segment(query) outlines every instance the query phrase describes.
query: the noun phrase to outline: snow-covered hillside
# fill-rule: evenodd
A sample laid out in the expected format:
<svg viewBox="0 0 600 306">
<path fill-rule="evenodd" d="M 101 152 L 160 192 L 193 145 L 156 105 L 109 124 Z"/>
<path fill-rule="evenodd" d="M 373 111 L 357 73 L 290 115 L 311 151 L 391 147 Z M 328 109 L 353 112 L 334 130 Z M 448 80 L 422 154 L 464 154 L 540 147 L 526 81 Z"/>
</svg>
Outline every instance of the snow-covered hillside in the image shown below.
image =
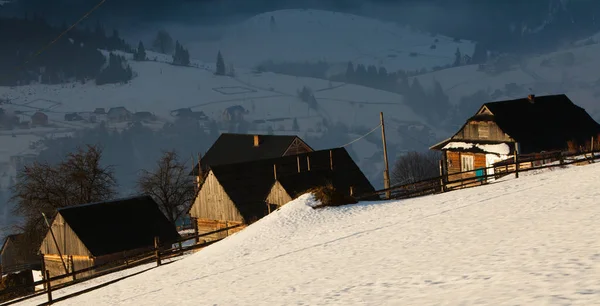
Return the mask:
<svg viewBox="0 0 600 306">
<path fill-rule="evenodd" d="M 568 304 L 573 305 L 597 305 L 600 298 L 600 229 L 597 225 L 600 207 L 597 203 L 599 195 L 600 165 L 594 164 L 521 177 L 490 185 L 409 200 L 361 204 L 315 210 L 309 207 L 312 203 L 311 196 L 304 195 L 244 230 L 185 259 L 65 301 L 59 305 L 79 305 L 91 303 L 95 305 L 194 305 L 198 304 L 225 305 L 540 305 Z M 41 295 L 37 300 L 29 300 L 27 304 L 40 304 L 46 297 Z M 82 284 L 65 289 L 62 294 L 79 290 Z"/>
<path fill-rule="evenodd" d="M 343 68 L 349 60 L 358 64 L 384 66 L 388 71 L 405 70 L 415 70 L 450 64 L 454 61 L 456 49 L 460 47 L 461 53 L 472 55 L 475 45 L 468 41 L 459 42 L 447 37 L 425 33 L 370 18 L 330 11 L 307 9 L 289 9 L 260 14 L 230 28 L 226 31 L 221 40 L 216 43 L 207 42 L 197 43 L 189 42 L 190 51 L 195 57 L 214 59 L 218 50 L 222 52 L 226 60 L 238 67 L 252 67 L 266 60 L 299 62 L 325 60 L 332 63 L 342 63 Z"/>
<path fill-rule="evenodd" d="M 575 103 L 584 108 L 596 119 L 600 121 L 600 104 L 598 100 L 600 93 L 598 86 L 600 79 L 598 72 L 600 68 L 600 44 L 588 44 L 530 58 L 515 59 L 512 64 L 502 66 L 509 66 L 511 68 L 499 73 L 490 73 L 479 69 L 479 65 L 471 65 L 442 70 L 421 75 L 417 77 L 424 87 L 432 86 L 434 81 L 440 82 L 445 92 L 453 103 L 459 103 L 461 98 L 472 95 L 479 91 L 483 91 L 493 100 L 499 100 L 524 97 L 531 93 L 539 95 L 564 93 L 568 95 Z M 465 113 L 465 120 L 470 114 Z M 479 105 L 485 101 L 480 101 Z"/>
<path fill-rule="evenodd" d="M 131 112 L 150 111 L 160 118 L 155 125 L 160 128 L 164 122 L 174 120 L 171 111 L 183 108 L 190 108 L 194 111 L 202 111 L 211 119 L 221 121 L 226 108 L 240 106 L 244 108 L 244 121 L 258 122 L 252 132 L 265 134 L 269 126 L 277 133 L 318 136 L 324 127 L 323 120 L 332 125 L 341 122 L 351 129 L 360 128 L 367 131 L 379 124 L 379 112 L 383 111 L 389 126 L 387 133 L 389 148 L 407 149 L 402 143 L 405 136 L 397 132 L 399 125 L 427 125 L 426 120 L 419 117 L 404 103 L 401 95 L 366 87 L 309 78 L 304 78 L 267 73 L 257 73 L 251 70 L 236 69 L 236 77 L 215 76 L 213 66 L 193 61 L 194 67 L 183 67 L 167 64 L 171 57 L 149 52 L 150 61 L 144 62 L 128 61 L 137 76 L 127 84 L 114 84 L 98 86 L 93 82 L 56 85 L 34 85 L 11 87 L 0 87 L 0 99 L 9 99 L 11 104 L 1 105 L 7 112 L 20 113 L 21 120 L 26 120 L 38 110 L 49 115 L 49 123 L 55 126 L 26 130 L 0 131 L 0 164 L 8 163 L 10 156 L 35 152 L 34 143 L 43 137 L 54 137 L 74 130 L 94 126 L 81 121 L 65 121 L 65 114 L 76 112 L 89 116 L 96 108 L 126 107 Z M 375 144 L 364 139 L 351 145 L 360 158 L 358 162 L 370 178 L 380 179 L 381 164 L 375 165 L 367 160 L 380 151 Z M 313 90 L 318 106 L 314 110 L 298 97 L 298 92 L 305 86 Z M 108 123 L 109 128 L 127 126 L 122 123 Z M 294 118 L 298 121 L 299 131 L 292 131 Z M 331 144 L 332 147 L 344 145 L 345 140 Z M 349 134 L 350 139 L 361 137 L 360 133 Z M 98 114 L 98 121 L 107 119 Z M 131 60 L 132 54 L 123 54 Z"/>
</svg>

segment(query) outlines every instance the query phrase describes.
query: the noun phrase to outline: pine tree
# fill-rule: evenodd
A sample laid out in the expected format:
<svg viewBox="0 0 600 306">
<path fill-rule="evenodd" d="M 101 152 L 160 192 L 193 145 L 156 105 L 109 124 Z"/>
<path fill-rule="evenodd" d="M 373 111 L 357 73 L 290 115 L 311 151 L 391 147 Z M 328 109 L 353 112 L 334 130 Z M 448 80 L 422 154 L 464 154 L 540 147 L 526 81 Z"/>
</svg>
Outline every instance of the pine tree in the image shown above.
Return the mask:
<svg viewBox="0 0 600 306">
<path fill-rule="evenodd" d="M 347 65 L 347 68 L 345 73 L 346 81 L 347 82 L 349 83 L 354 81 L 355 79 L 355 71 L 353 63 L 350 60 Z"/>
<path fill-rule="evenodd" d="M 455 53 L 455 60 L 453 64 L 454 68 L 455 67 L 461 66 L 462 62 L 462 54 L 459 48 L 458 47 Z"/>
<path fill-rule="evenodd" d="M 224 60 L 220 51 L 218 51 L 216 66 L 216 70 L 215 74 L 218 75 L 225 75 L 225 65 Z"/>
<path fill-rule="evenodd" d="M 295 118 L 293 119 L 292 130 L 298 132 L 300 129 L 298 123 L 297 118 Z"/>
<path fill-rule="evenodd" d="M 271 32 L 277 31 L 276 30 L 276 24 L 275 20 L 273 16 L 271 16 L 270 19 L 270 28 Z"/>
<path fill-rule="evenodd" d="M 147 59 L 146 50 L 141 40 L 138 45 L 137 51 L 134 54 L 134 60 L 139 61 L 146 61 Z"/>
</svg>

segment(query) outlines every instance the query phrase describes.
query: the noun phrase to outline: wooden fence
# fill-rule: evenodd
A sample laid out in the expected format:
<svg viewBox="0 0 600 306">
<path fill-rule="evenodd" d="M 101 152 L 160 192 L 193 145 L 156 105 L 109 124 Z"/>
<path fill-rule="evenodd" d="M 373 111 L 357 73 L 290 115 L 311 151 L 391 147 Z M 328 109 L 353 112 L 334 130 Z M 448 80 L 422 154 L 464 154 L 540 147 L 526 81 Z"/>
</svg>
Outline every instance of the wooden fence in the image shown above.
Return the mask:
<svg viewBox="0 0 600 306">
<path fill-rule="evenodd" d="M 10 287 L 0 291 L 0 302 L 3 297 L 42 285 L 44 289 L 25 296 L 18 297 L 0 304 L 0 306 L 9 305 L 27 300 L 45 294 L 48 296 L 48 301 L 42 305 L 47 305 L 79 295 L 91 291 L 88 289 L 77 292 L 58 298 L 53 297 L 52 292 L 55 290 L 71 286 L 78 283 L 103 276 L 112 273 L 154 262 L 159 266 L 163 264 L 162 260 L 180 256 L 186 252 L 206 247 L 225 238 L 199 243 L 190 246 L 182 247 L 181 243 L 191 240 L 198 240 L 199 238 L 211 235 L 220 232 L 227 231 L 244 225 L 242 223 L 234 226 L 228 227 L 205 233 L 196 235 L 189 235 L 175 241 L 169 241 L 168 244 L 176 247 L 167 248 L 161 247 L 160 242 L 156 236 L 155 240 L 154 249 L 145 253 L 132 256 L 64 274 L 52 276 L 48 270 L 43 271 L 43 280 L 35 282 L 32 284 Z M 101 272 L 97 272 L 90 276 L 79 278 L 76 276 L 82 273 L 99 270 L 97 269 L 104 268 Z M 68 282 L 53 286 L 52 282 L 67 278 L 71 278 Z"/>
<path fill-rule="evenodd" d="M 377 195 L 383 198 L 386 193 L 390 193 L 390 199 L 403 199 L 445 192 L 463 188 L 479 186 L 499 179 L 505 176 L 513 174 L 518 178 L 519 173 L 536 170 L 567 166 L 568 165 L 580 163 L 591 163 L 600 158 L 599 151 L 595 151 L 568 153 L 564 152 L 550 152 L 522 155 L 518 155 L 509 159 L 498 162 L 490 167 L 475 169 L 468 171 L 453 173 L 443 173 L 439 176 L 376 191 L 375 193 L 361 196 L 360 199 L 365 199 Z"/>
</svg>

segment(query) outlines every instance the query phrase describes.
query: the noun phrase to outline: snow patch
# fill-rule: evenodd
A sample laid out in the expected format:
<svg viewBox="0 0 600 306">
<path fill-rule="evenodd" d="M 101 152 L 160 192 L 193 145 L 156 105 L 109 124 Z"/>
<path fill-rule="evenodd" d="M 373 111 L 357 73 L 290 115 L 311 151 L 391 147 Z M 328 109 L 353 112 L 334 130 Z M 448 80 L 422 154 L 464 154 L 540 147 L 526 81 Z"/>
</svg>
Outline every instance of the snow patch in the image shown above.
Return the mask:
<svg viewBox="0 0 600 306">
<path fill-rule="evenodd" d="M 504 143 L 500 144 L 477 144 L 461 142 L 450 142 L 442 148 L 442 150 L 453 149 L 465 149 L 465 150 L 477 148 L 485 152 L 500 155 L 506 155 L 510 153 L 510 149 L 508 145 Z"/>
</svg>

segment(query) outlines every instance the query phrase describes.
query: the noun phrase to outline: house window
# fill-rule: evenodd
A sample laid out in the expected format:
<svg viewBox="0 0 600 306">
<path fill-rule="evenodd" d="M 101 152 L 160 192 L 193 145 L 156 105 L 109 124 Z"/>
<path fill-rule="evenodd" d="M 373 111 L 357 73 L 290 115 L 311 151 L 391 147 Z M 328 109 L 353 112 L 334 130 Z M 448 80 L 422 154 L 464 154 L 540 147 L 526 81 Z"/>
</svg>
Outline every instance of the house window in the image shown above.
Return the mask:
<svg viewBox="0 0 600 306">
<path fill-rule="evenodd" d="M 474 170 L 474 160 L 473 156 L 469 155 L 464 155 L 462 156 L 461 157 L 461 171 L 463 172 L 470 171 Z"/>
<path fill-rule="evenodd" d="M 478 132 L 479 138 L 485 138 L 485 139 L 489 138 L 489 126 L 487 125 L 479 125 L 478 128 Z"/>
</svg>

